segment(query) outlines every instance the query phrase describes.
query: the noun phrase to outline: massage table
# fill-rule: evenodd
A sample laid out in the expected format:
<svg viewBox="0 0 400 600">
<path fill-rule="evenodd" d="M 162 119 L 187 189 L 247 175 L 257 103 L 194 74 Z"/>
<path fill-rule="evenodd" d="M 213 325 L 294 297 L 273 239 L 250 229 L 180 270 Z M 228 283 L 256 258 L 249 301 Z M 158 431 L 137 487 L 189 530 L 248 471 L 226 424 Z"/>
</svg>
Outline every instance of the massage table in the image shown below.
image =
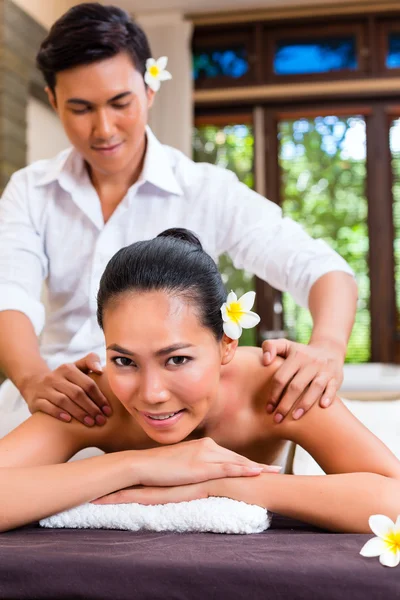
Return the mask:
<svg viewBox="0 0 400 600">
<path fill-rule="evenodd" d="M 400 598 L 400 567 L 392 568 L 383 567 L 377 558 L 363 558 L 358 551 L 373 534 L 334 534 L 273 514 L 271 528 L 263 533 L 247 535 L 157 533 L 108 530 L 45 529 L 33 525 L 0 534 L 0 598 L 10 600 L 46 599 L 51 600 L 226 600 L 395 600 Z"/>
</svg>

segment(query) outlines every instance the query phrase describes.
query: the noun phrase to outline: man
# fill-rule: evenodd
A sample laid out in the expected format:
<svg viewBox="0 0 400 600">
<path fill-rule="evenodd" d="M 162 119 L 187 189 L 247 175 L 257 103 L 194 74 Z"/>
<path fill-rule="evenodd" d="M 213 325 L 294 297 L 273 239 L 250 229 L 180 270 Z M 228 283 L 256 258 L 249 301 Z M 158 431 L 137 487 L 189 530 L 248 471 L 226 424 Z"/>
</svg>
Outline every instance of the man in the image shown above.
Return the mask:
<svg viewBox="0 0 400 600">
<path fill-rule="evenodd" d="M 121 247 L 140 239 L 147 239 L 172 226 L 188 227 L 199 235 L 206 250 L 216 258 L 227 250 L 238 268 L 246 268 L 278 288 L 289 291 L 299 303 L 309 306 L 315 325 L 308 347 L 283 340 L 264 343 L 265 363 L 272 361 L 277 353 L 287 358 L 275 377 L 268 409 L 279 423 L 294 406 L 293 418 L 299 418 L 316 400 L 328 407 L 341 383 L 344 358 L 356 308 L 356 286 L 349 266 L 323 242 L 310 239 L 294 221 L 283 219 L 279 208 L 238 182 L 232 173 L 207 164 L 196 164 L 176 150 L 160 144 L 146 125 L 155 92 L 145 81 L 152 81 L 145 64 L 151 55 L 145 34 L 123 10 L 94 3 L 76 5 L 55 23 L 41 47 L 36 61 L 46 80 L 49 100 L 59 117 L 73 147 L 50 160 L 40 161 L 14 174 L 0 203 L 0 367 L 9 379 L 0 390 L 1 435 L 38 409 L 67 422 L 73 417 L 89 426 L 102 425 L 111 412 L 106 400 L 87 374 L 90 369 L 100 371 L 105 356 L 102 335 L 96 323 L 96 296 L 99 280 L 108 260 Z M 39 297 L 44 280 L 47 284 L 47 316 Z"/>
</svg>

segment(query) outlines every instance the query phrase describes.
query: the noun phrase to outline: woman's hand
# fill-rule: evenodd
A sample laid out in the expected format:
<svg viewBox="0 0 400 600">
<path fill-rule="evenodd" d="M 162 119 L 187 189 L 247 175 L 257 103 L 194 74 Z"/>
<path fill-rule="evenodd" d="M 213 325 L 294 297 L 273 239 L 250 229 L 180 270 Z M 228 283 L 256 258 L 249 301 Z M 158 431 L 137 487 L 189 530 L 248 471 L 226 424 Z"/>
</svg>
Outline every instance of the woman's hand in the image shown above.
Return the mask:
<svg viewBox="0 0 400 600">
<path fill-rule="evenodd" d="M 68 422 L 73 418 L 88 426 L 103 425 L 106 421 L 106 417 L 111 415 L 112 411 L 109 403 L 93 379 L 88 376 L 88 372 L 103 373 L 98 357 L 95 353 L 91 353 L 72 364 L 64 364 L 53 370 L 31 376 L 24 381 L 20 390 L 32 414 L 38 411 L 48 414 L 62 421 Z"/>
<path fill-rule="evenodd" d="M 170 487 L 157 487 L 135 486 L 118 491 L 107 495 L 93 501 L 94 504 L 120 504 L 137 503 L 145 505 L 150 505 L 185 502 L 193 500 L 211 497 L 224 497 L 253 504 L 260 504 L 261 493 L 249 482 L 245 482 L 240 478 L 225 478 L 193 484 Z M 256 480 L 262 485 L 265 474 Z M 264 487 L 268 488 L 272 484 L 270 479 Z M 262 498 L 265 499 L 265 490 L 263 490 Z"/>
<path fill-rule="evenodd" d="M 278 408 L 274 418 L 275 423 L 280 423 L 293 408 L 292 418 L 298 419 L 312 407 L 314 403 L 319 402 L 321 407 L 326 408 L 331 405 L 343 381 L 343 370 L 344 356 L 342 348 L 334 344 L 329 345 L 315 344 L 304 345 L 285 339 L 263 341 L 264 364 L 269 365 L 278 355 L 286 359 L 284 363 L 277 369 L 271 381 L 270 390 L 270 395 L 267 406 L 267 412 L 272 413 Z"/>
<path fill-rule="evenodd" d="M 256 476 L 263 472 L 278 472 L 281 468 L 257 463 L 219 445 L 210 438 L 202 438 L 202 439 L 178 443 L 174 445 L 136 451 L 134 466 L 140 484 L 147 486 L 178 486 L 227 477 L 247 477 Z"/>
<path fill-rule="evenodd" d="M 118 491 L 107 495 L 93 501 L 92 504 L 123 504 L 138 503 L 144 505 L 152 505 L 185 502 L 208 497 L 208 482 L 200 482 L 202 483 L 184 485 L 172 487 L 156 487 L 136 486 Z"/>
</svg>

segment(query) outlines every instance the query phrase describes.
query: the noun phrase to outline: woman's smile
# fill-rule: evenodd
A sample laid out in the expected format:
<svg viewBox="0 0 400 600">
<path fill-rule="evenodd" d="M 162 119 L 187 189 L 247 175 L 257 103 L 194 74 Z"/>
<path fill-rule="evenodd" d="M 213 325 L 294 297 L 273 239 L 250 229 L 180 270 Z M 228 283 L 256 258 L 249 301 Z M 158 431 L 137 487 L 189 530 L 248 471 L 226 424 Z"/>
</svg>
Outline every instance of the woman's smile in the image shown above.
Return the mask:
<svg viewBox="0 0 400 600">
<path fill-rule="evenodd" d="M 180 410 L 173 412 L 154 413 L 141 411 L 137 411 L 140 415 L 148 425 L 157 429 L 163 429 L 172 427 L 178 423 L 181 419 L 186 411 L 186 409 L 180 409 Z"/>
</svg>

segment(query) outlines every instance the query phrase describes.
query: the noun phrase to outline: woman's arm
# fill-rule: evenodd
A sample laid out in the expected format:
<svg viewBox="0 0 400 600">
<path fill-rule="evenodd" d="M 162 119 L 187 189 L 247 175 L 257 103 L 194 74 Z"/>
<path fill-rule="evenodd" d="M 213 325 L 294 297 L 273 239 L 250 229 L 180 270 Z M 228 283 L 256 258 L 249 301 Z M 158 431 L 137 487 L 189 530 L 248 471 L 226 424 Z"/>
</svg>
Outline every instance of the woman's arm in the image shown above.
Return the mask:
<svg viewBox="0 0 400 600">
<path fill-rule="evenodd" d="M 107 498 L 100 502 L 138 502 L 149 504 L 186 501 L 209 496 L 221 496 L 265 507 L 269 510 L 331 530 L 345 532 L 369 532 L 368 518 L 373 514 L 384 514 L 395 520 L 400 513 L 400 462 L 385 445 L 358 421 L 337 398 L 328 412 L 316 405 L 298 422 L 290 418 L 280 425 L 275 424 L 271 415 L 266 417 L 269 421 L 266 427 L 278 438 L 291 440 L 306 448 L 328 474 L 324 476 L 302 476 L 267 474 L 245 481 L 238 479 L 224 479 L 166 489 L 152 488 L 125 491 L 122 498 Z"/>
<path fill-rule="evenodd" d="M 215 478 L 250 476 L 260 475 L 262 468 L 254 462 L 221 447 L 211 440 L 203 439 L 147 450 L 133 450 L 117 452 L 61 465 L 82 448 L 90 446 L 103 447 L 111 444 L 105 431 L 109 427 L 113 427 L 114 420 L 112 416 L 104 427 L 88 429 L 78 422 L 63 423 L 45 414 L 35 413 L 32 417 L 0 441 L 0 532 L 21 526 L 127 487 L 139 485 L 156 486 L 178 486 L 200 482 Z M 113 428 L 112 435 L 119 435 Z"/>
<path fill-rule="evenodd" d="M 246 482 L 232 480 L 210 481 L 205 484 L 208 496 L 222 496 L 252 504 L 263 506 L 269 510 L 326 529 L 339 532 L 362 533 L 371 532 L 367 521 L 372 514 L 385 514 L 395 521 L 400 512 L 400 481 L 371 473 L 353 473 L 321 476 L 303 476 L 262 474 L 257 479 Z"/>
<path fill-rule="evenodd" d="M 101 428 L 88 429 L 76 421 L 69 423 L 62 423 L 46 414 L 36 413 L 0 441 L 0 531 L 11 529 L 91 500 L 102 494 L 139 482 L 139 477 L 135 474 L 133 452 L 123 452 L 62 464 L 82 448 L 90 446 L 100 446 Z"/>
<path fill-rule="evenodd" d="M 336 531 L 369 532 L 368 519 L 371 514 L 385 514 L 394 520 L 400 512 L 400 462 L 379 439 L 363 426 L 337 398 L 328 412 L 316 405 L 298 422 L 289 417 L 283 424 L 275 425 L 271 419 L 268 427 L 273 428 L 276 435 L 294 442 L 306 449 L 326 472 L 327 476 L 302 476 L 262 474 L 257 480 L 248 481 L 245 486 L 239 481 L 208 482 L 207 487 L 209 495 L 227 495 L 232 498 L 264 506 L 272 511 Z"/>
</svg>

